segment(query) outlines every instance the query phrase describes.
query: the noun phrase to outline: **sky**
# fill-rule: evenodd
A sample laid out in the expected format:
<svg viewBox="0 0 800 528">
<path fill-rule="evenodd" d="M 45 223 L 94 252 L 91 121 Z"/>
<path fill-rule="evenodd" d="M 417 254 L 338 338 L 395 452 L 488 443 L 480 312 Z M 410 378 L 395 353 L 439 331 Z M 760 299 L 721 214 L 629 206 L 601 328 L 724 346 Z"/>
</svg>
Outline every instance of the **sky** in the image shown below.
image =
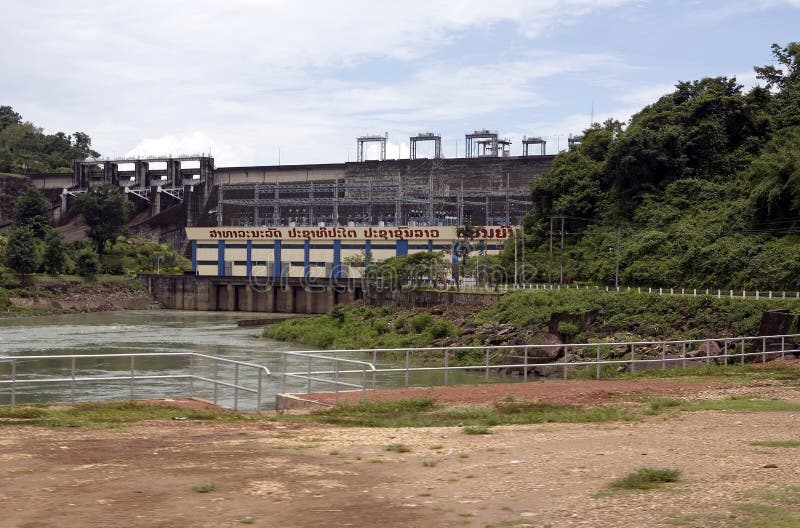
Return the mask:
<svg viewBox="0 0 800 528">
<path fill-rule="evenodd" d="M 0 105 L 9 105 L 48 133 L 84 131 L 92 137 L 94 148 L 106 156 L 212 153 L 218 166 L 330 163 L 356 160 L 356 136 L 388 133 L 387 158 L 408 158 L 408 136 L 427 131 L 441 133 L 444 157 L 464 156 L 464 134 L 479 129 L 493 130 L 512 141 L 511 154 L 520 156 L 522 136 L 543 136 L 550 154 L 566 147 L 568 136 L 611 117 L 622 121 L 671 90 L 675 83 L 710 76 L 734 76 L 747 88 L 757 83 L 752 66 L 772 63 L 770 45 L 800 40 L 800 0 L 671 1 L 667 0 L 403 0 L 252 0 L 22 1 L 0 0 Z M 433 145 L 419 144 L 418 156 L 430 156 Z"/>
</svg>

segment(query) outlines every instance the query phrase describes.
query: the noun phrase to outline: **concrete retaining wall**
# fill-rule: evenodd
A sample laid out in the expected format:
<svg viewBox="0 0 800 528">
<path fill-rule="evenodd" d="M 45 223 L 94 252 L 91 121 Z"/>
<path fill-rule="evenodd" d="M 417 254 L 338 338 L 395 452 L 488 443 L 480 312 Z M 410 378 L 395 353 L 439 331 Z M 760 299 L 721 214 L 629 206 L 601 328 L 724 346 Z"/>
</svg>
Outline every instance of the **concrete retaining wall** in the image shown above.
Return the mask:
<svg viewBox="0 0 800 528">
<path fill-rule="evenodd" d="M 192 275 L 140 275 L 140 279 L 153 297 L 168 309 L 207 311 L 238 311 L 276 313 L 322 314 L 330 311 L 335 305 L 352 302 L 361 296 L 361 286 L 354 282 L 345 288 L 334 285 L 316 284 L 310 287 L 302 281 L 289 279 L 270 285 L 253 285 L 244 277 L 208 277 Z"/>
</svg>

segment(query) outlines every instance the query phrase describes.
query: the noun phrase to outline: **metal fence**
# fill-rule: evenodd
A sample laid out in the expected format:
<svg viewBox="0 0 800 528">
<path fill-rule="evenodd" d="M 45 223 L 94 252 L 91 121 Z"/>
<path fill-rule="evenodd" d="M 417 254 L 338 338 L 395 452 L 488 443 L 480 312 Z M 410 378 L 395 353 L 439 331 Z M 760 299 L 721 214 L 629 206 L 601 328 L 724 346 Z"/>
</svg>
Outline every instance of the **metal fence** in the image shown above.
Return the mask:
<svg viewBox="0 0 800 528">
<path fill-rule="evenodd" d="M 315 393 L 316 382 L 332 385 L 338 402 L 340 391 L 358 389 L 366 399 L 366 388 L 415 386 L 415 377 L 423 373 L 436 375 L 439 379 L 427 377 L 425 385 L 449 385 L 457 373 L 470 373 L 469 377 L 455 381 L 488 382 L 493 374 L 504 374 L 503 378 L 495 375 L 497 381 L 504 381 L 510 376 L 520 381 L 544 377 L 601 379 L 622 371 L 630 373 L 646 370 L 699 366 L 713 364 L 733 365 L 755 360 L 764 363 L 769 359 L 785 359 L 788 354 L 800 354 L 800 334 L 768 336 L 730 337 L 713 339 L 562 344 L 408 348 L 390 349 L 307 351 L 285 352 L 285 356 L 296 359 L 294 366 L 303 365 L 303 369 L 289 371 L 285 363 L 283 377 L 304 380 L 305 395 Z M 356 384 L 340 381 L 352 375 L 360 376 L 362 383 Z M 326 362 L 335 362 L 335 368 L 325 368 Z"/>
<path fill-rule="evenodd" d="M 194 399 L 202 390 L 215 405 L 221 402 L 221 391 L 227 389 L 232 392 L 231 406 L 238 411 L 240 407 L 240 397 L 243 393 L 255 397 L 255 409 L 261 408 L 264 392 L 264 378 L 270 376 L 269 368 L 261 365 L 195 353 L 125 353 L 119 354 L 53 355 L 25 356 L 0 356 L 0 388 L 10 388 L 10 403 L 16 405 L 20 388 L 31 386 L 38 387 L 56 385 L 69 387 L 69 401 L 75 403 L 78 386 L 89 384 L 114 384 L 123 383 L 127 385 L 129 398 L 133 401 L 137 396 L 137 391 L 145 381 L 185 381 L 184 395 Z M 144 365 L 150 360 L 183 359 L 182 365 L 166 367 L 162 364 L 155 368 L 146 369 Z M 98 371 L 97 360 L 108 360 L 110 364 Z M 168 384 L 169 391 L 174 390 L 176 384 Z M 92 371 L 101 373 L 92 376 Z M 247 371 L 250 375 L 245 376 L 243 371 Z M 163 373 L 172 369 L 173 373 Z"/>
<path fill-rule="evenodd" d="M 759 300 L 768 299 L 800 299 L 800 291 L 770 290 L 742 290 L 711 288 L 639 287 L 629 286 L 625 287 L 603 286 L 582 284 L 524 283 L 515 284 L 511 283 L 493 285 L 487 284 L 476 284 L 472 282 L 464 282 L 461 287 L 461 291 L 505 292 L 523 290 L 557 291 L 562 290 L 589 290 L 611 292 L 630 292 L 665 295 L 697 296 L 710 296 L 718 298 Z"/>
</svg>

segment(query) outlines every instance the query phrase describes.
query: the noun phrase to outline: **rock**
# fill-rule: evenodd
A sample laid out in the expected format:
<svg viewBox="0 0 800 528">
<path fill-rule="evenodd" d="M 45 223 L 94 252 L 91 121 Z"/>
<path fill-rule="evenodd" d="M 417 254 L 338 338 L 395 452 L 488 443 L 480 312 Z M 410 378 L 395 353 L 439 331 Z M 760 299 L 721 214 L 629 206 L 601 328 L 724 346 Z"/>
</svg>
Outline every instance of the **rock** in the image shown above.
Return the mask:
<svg viewBox="0 0 800 528">
<path fill-rule="evenodd" d="M 526 344 L 533 345 L 552 345 L 550 346 L 540 346 L 542 347 L 531 346 L 530 351 L 531 354 L 545 357 L 552 361 L 560 357 L 563 353 L 564 349 L 560 346 L 551 346 L 554 345 L 563 345 L 563 341 L 559 335 L 547 332 L 541 332 L 532 336 Z"/>
<path fill-rule="evenodd" d="M 722 352 L 719 346 L 716 341 L 710 340 L 702 344 L 697 350 L 687 353 L 687 357 L 695 358 L 699 358 L 707 356 L 713 356 L 720 355 Z"/>
<path fill-rule="evenodd" d="M 775 464 L 767 464 L 761 467 L 768 469 L 774 469 L 779 467 Z"/>
<path fill-rule="evenodd" d="M 509 326 L 505 326 L 505 327 L 498 328 L 498 330 L 496 333 L 497 336 L 503 336 L 507 335 L 511 333 L 515 330 L 513 327 Z"/>
</svg>

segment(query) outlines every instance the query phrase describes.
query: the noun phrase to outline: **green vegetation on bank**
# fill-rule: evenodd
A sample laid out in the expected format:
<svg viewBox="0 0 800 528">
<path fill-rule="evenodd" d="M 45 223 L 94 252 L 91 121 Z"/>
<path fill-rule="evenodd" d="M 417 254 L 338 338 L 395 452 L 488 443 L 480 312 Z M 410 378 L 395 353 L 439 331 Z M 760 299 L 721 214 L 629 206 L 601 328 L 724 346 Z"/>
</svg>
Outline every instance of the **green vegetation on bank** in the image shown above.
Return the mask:
<svg viewBox="0 0 800 528">
<path fill-rule="evenodd" d="M 473 405 L 451 406 L 436 403 L 433 399 L 422 398 L 354 404 L 340 404 L 334 407 L 299 415 L 282 415 L 278 419 L 284 421 L 322 423 L 346 426 L 379 427 L 432 427 L 455 426 L 470 428 L 469 432 L 481 431 L 488 432 L 485 428 L 502 425 L 548 423 L 596 423 L 616 421 L 637 421 L 656 414 L 670 418 L 682 412 L 713 411 L 742 412 L 800 412 L 800 404 L 782 400 L 732 397 L 724 400 L 684 400 L 657 398 L 638 404 L 600 405 L 586 406 L 523 401 L 510 398 L 486 405 Z"/>
<path fill-rule="evenodd" d="M 150 404 L 138 402 L 111 402 L 107 403 L 81 403 L 70 406 L 24 405 L 0 405 L 0 427 L 14 425 L 32 425 L 58 428 L 63 427 L 99 428 L 118 427 L 146 420 L 166 420 L 180 417 L 189 420 L 221 422 L 246 422 L 266 420 L 266 416 L 256 413 L 246 413 L 215 409 L 188 409 L 180 406 L 161 404 Z"/>
<path fill-rule="evenodd" d="M 339 349 L 366 348 L 397 348 L 429 345 L 435 339 L 456 335 L 457 331 L 452 322 L 425 312 L 419 313 L 411 311 L 394 311 L 387 308 L 376 308 L 364 305 L 337 305 L 328 315 L 313 317 L 287 320 L 280 323 L 268 325 L 264 331 L 264 335 L 273 339 L 296 342 L 318 348 Z"/>
<path fill-rule="evenodd" d="M 41 192 L 32 186 L 17 200 L 11 229 L 6 236 L 0 236 L 0 310 L 10 310 L 9 297 L 46 297 L 59 289 L 58 283 L 69 285 L 72 294 L 81 294 L 81 288 L 73 281 L 57 281 L 55 277 L 78 275 L 89 281 L 95 281 L 99 275 L 127 275 L 156 272 L 179 273 L 190 269 L 190 262 L 167 245 L 135 237 L 124 237 L 126 202 L 119 189 L 101 185 L 82 195 L 77 208 L 86 218 L 90 231 L 90 239 L 68 243 L 50 224 L 50 205 Z M 90 293 L 100 293 L 103 288 L 95 285 Z M 49 283 L 50 289 L 38 287 L 43 283 Z"/>
<path fill-rule="evenodd" d="M 712 296 L 677 296 L 630 292 L 608 292 L 592 290 L 558 290 L 553 291 L 518 291 L 501 296 L 497 302 L 477 313 L 474 320 L 479 323 L 508 323 L 520 328 L 532 325 L 535 331 L 545 331 L 553 313 L 562 312 L 577 314 L 594 310 L 598 311 L 596 322 L 584 332 L 574 328 L 573 342 L 625 332 L 644 339 L 673 338 L 704 338 L 726 336 L 755 335 L 764 310 L 783 308 L 800 313 L 800 301 L 794 299 L 750 300 L 723 298 Z"/>
<path fill-rule="evenodd" d="M 520 337 L 523 331 L 529 335 L 548 331 L 548 324 L 553 313 L 562 312 L 577 314 L 597 310 L 595 323 L 584 329 L 572 324 L 562 323 L 561 331 L 569 342 L 585 342 L 606 339 L 615 334 L 624 334 L 623 340 L 675 338 L 705 338 L 731 336 L 756 335 L 763 310 L 784 308 L 800 313 L 800 302 L 794 299 L 756 300 L 729 299 L 710 296 L 667 296 L 630 292 L 609 292 L 589 290 L 555 290 L 551 291 L 521 291 L 501 295 L 494 304 L 480 310 L 457 308 L 462 312 L 450 312 L 448 307 L 439 315 L 408 309 L 377 308 L 360 304 L 338 306 L 328 315 L 291 320 L 267 326 L 263 332 L 266 337 L 322 348 L 384 348 L 429 346 L 448 338 L 457 339 L 469 327 L 490 328 L 494 325 L 510 325 Z M 485 345 L 476 335 L 465 344 Z"/>
<path fill-rule="evenodd" d="M 384 402 L 367 402 L 356 405 L 341 404 L 329 409 L 314 411 L 305 415 L 286 415 L 279 419 L 290 421 L 307 421 L 348 426 L 385 427 L 434 427 L 445 426 L 486 427 L 505 424 L 562 423 L 588 423 L 638 419 L 622 406 L 600 406 L 586 407 L 533 402 L 523 402 L 510 399 L 490 405 L 474 405 L 454 407 L 439 405 L 430 399 L 419 398 Z"/>
<path fill-rule="evenodd" d="M 719 77 L 677 83 L 675 90 L 635 114 L 627 125 L 611 119 L 586 130 L 579 145 L 556 157 L 552 170 L 532 182 L 533 212 L 525 219 L 526 279 L 542 281 L 559 280 L 559 262 L 563 260 L 565 279 L 608 285 L 614 285 L 618 252 L 621 283 L 636 286 L 800 290 L 800 121 L 800 43 L 791 43 L 784 47 L 773 45 L 774 66 L 754 68 L 762 84 L 745 92 L 734 78 Z M 511 243 L 502 257 L 509 277 L 513 268 L 514 256 Z M 563 256 L 558 238 L 562 228 L 565 233 Z M 553 232 L 558 242 L 551 254 Z"/>
</svg>

